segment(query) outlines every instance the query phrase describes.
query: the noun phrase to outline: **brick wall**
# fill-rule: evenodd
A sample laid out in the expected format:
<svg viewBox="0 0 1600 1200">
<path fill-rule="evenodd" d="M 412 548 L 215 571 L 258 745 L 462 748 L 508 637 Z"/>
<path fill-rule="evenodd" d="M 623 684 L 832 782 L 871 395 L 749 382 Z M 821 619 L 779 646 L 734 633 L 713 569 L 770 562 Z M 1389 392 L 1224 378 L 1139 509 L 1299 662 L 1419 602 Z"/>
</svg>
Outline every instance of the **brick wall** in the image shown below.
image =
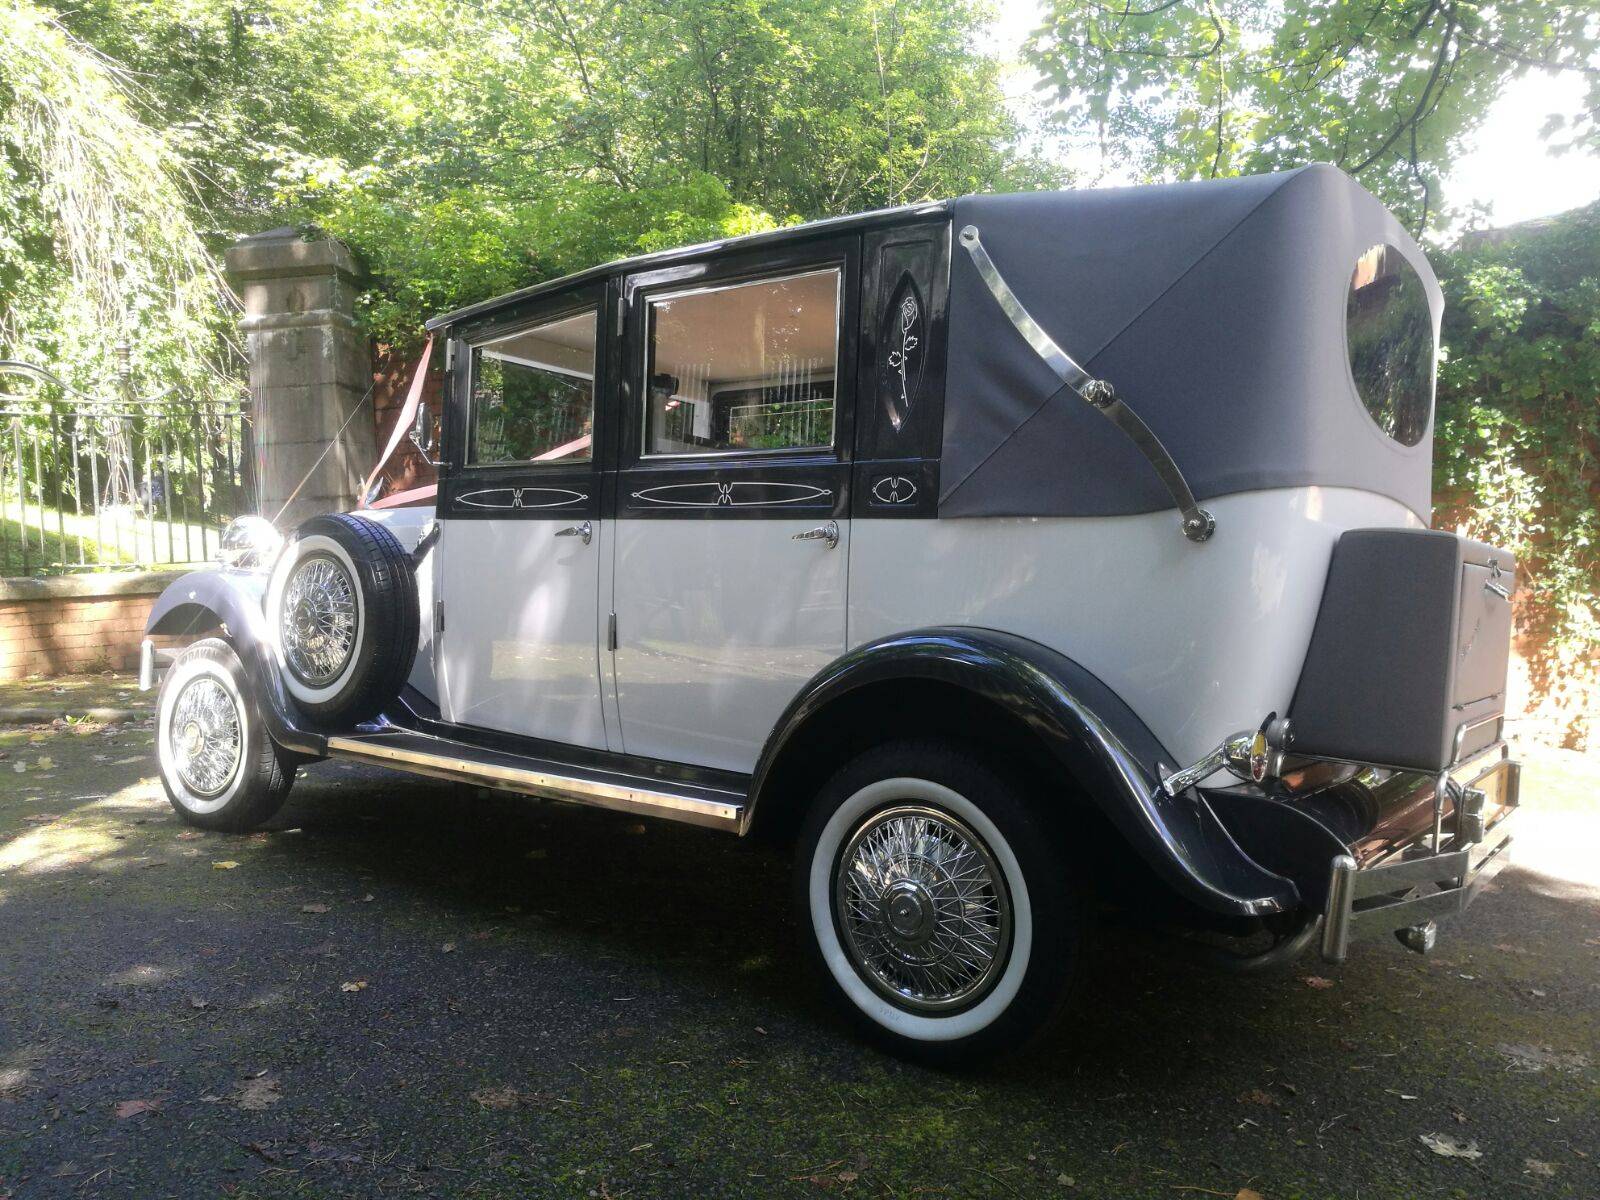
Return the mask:
<svg viewBox="0 0 1600 1200">
<path fill-rule="evenodd" d="M 400 355 L 386 347 L 375 347 L 373 367 L 374 383 L 372 398 L 377 448 L 380 453 L 393 433 L 417 362 L 417 354 Z M 415 448 L 409 439 L 403 439 L 392 459 L 383 465 L 384 494 L 409 490 L 434 484 L 438 473 Z M 443 346 L 436 346 L 432 359 L 432 368 L 424 385 L 423 402 L 430 413 L 436 429 L 441 413 Z"/>
<path fill-rule="evenodd" d="M 176 575 L 170 571 L 132 574 L 123 573 L 0 580 L 0 681 L 91 670 L 135 670 L 145 622 L 155 598 Z"/>
</svg>

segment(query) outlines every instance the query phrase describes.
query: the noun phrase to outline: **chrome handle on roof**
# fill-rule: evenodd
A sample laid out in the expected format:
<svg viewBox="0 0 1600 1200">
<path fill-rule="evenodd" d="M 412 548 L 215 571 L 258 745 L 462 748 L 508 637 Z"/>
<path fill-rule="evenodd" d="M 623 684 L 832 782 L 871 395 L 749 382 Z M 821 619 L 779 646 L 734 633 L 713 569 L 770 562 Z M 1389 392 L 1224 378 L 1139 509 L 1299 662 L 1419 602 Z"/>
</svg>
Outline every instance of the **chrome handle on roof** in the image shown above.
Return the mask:
<svg viewBox="0 0 1600 1200">
<path fill-rule="evenodd" d="M 983 245 L 977 227 L 969 224 L 960 231 L 959 239 L 997 303 L 1026 341 L 1067 388 L 1104 415 L 1128 437 L 1156 471 L 1180 511 L 1184 536 L 1195 543 L 1207 540 L 1215 530 L 1214 516 L 1197 502 L 1179 467 L 1154 432 L 1116 393 L 1110 382 L 1093 377 L 1051 338 L 1031 316 L 1000 273 Z"/>
<path fill-rule="evenodd" d="M 810 541 L 821 540 L 826 542 L 828 549 L 832 550 L 837 547 L 840 537 L 839 527 L 836 521 L 830 520 L 825 524 L 792 535 L 792 540 L 803 541 Z"/>
<path fill-rule="evenodd" d="M 592 522 L 586 520 L 580 524 L 557 530 L 554 536 L 559 537 L 580 537 L 586 546 L 590 544 L 593 534 Z"/>
</svg>

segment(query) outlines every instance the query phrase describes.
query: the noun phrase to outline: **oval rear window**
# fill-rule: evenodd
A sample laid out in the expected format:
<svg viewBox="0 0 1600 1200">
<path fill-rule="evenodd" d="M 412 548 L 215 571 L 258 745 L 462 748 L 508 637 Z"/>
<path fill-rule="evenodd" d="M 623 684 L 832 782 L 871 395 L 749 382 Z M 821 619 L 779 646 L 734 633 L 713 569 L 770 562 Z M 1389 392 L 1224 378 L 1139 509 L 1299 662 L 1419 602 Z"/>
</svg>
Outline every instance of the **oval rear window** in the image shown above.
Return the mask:
<svg viewBox="0 0 1600 1200">
<path fill-rule="evenodd" d="M 1359 394 L 1370 415 L 1384 432 L 1405 446 L 1417 445 L 1428 428 L 1434 392 L 1434 350 L 1432 321 L 1425 288 L 1413 267 L 1393 245 L 1377 244 L 1361 256 L 1352 275 L 1347 301 L 1347 342 L 1351 371 Z"/>
</svg>

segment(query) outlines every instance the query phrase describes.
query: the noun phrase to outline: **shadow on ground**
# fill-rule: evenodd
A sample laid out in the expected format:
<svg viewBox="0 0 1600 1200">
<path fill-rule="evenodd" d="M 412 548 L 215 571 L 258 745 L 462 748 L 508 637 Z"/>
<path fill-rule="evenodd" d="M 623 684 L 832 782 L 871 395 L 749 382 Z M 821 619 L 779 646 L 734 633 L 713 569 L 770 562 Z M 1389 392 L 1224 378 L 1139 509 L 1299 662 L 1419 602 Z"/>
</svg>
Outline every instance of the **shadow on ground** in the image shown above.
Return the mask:
<svg viewBox="0 0 1600 1200">
<path fill-rule="evenodd" d="M 792 1195 L 1232 1197 L 1243 1187 L 1267 1197 L 1592 1196 L 1600 1191 L 1600 889 L 1574 844 L 1594 847 L 1600 823 L 1585 810 L 1525 812 L 1534 864 L 1509 870 L 1427 961 L 1386 942 L 1361 946 L 1337 972 L 1309 958 L 1275 979 L 1235 979 L 1173 962 L 1160 941 L 1117 934 L 1096 958 L 1075 1015 L 1041 1054 L 980 1075 L 943 1075 L 901 1064 L 853 1041 L 809 992 L 787 922 L 787 864 L 718 835 L 323 764 L 305 771 L 273 829 L 241 839 L 192 832 L 177 823 L 150 778 L 148 729 L 129 726 L 0 732 L 0 1196 L 737 1196 Z M 1482 1157 L 1441 1157 L 1422 1143 L 1436 1134 Z"/>
</svg>

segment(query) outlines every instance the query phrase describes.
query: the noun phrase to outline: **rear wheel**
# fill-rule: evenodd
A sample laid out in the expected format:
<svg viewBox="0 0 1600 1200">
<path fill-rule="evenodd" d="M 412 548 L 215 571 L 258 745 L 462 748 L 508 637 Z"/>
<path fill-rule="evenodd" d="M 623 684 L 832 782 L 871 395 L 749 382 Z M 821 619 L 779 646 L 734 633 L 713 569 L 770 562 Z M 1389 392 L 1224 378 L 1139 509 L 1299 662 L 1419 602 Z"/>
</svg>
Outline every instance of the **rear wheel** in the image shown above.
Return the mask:
<svg viewBox="0 0 1600 1200">
<path fill-rule="evenodd" d="M 849 763 L 825 786 L 803 824 L 796 861 L 795 886 L 808 949 L 826 989 L 872 1039 L 904 1057 L 951 1064 L 997 1057 L 1027 1044 L 1043 1033 L 1064 1005 L 1080 953 L 1087 911 L 1073 867 L 1024 788 L 961 748 L 929 742 L 903 742 L 876 748 Z"/>
<path fill-rule="evenodd" d="M 172 807 L 185 822 L 205 829 L 235 832 L 250 830 L 275 815 L 287 797 L 295 769 L 270 738 L 250 693 L 241 662 L 230 646 L 219 639 L 206 639 L 187 648 L 163 678 L 157 710 L 157 753 L 162 781 Z"/>
</svg>

